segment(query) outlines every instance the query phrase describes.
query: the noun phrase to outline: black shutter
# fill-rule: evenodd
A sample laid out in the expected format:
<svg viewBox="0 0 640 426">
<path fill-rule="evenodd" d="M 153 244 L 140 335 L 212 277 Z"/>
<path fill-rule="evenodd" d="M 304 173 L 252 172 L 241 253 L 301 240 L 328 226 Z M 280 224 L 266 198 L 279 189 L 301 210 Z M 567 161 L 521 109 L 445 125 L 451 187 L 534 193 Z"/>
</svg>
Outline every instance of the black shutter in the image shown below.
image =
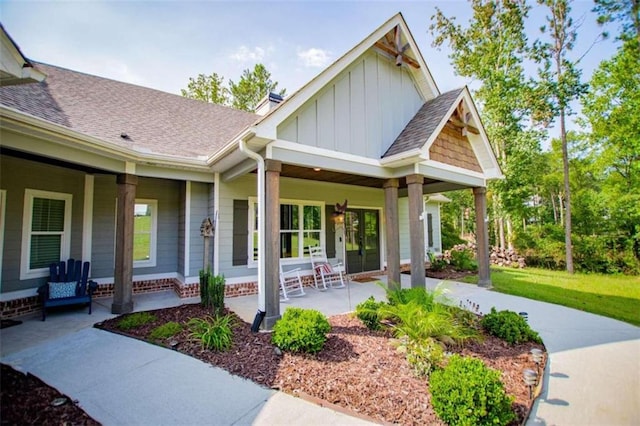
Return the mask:
<svg viewBox="0 0 640 426">
<path fill-rule="evenodd" d="M 325 208 L 326 223 L 325 226 L 325 237 L 326 245 L 325 249 L 328 258 L 334 258 L 336 254 L 335 243 L 335 224 L 333 216 L 334 210 L 334 206 L 328 204 Z"/>
<path fill-rule="evenodd" d="M 247 265 L 248 261 L 248 200 L 234 200 L 233 208 L 234 212 L 233 217 L 233 252 L 232 265 L 234 266 Z"/>
<path fill-rule="evenodd" d="M 428 243 L 428 247 L 431 248 L 434 246 L 433 241 L 433 218 L 431 213 L 427 213 L 427 223 Z"/>
</svg>

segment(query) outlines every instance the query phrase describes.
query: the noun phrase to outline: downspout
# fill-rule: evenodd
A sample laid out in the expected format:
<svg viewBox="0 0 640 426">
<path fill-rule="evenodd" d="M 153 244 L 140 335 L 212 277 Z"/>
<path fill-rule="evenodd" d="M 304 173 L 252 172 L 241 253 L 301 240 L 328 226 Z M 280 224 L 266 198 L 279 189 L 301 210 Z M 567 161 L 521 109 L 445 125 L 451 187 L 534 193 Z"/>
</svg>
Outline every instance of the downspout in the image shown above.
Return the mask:
<svg viewBox="0 0 640 426">
<path fill-rule="evenodd" d="M 239 140 L 239 150 L 248 157 L 256 161 L 258 169 L 257 189 L 258 197 L 258 240 L 259 244 L 258 249 L 258 309 L 264 313 L 266 309 L 265 278 L 265 230 L 265 164 L 262 156 L 248 149 L 244 137 Z"/>
</svg>

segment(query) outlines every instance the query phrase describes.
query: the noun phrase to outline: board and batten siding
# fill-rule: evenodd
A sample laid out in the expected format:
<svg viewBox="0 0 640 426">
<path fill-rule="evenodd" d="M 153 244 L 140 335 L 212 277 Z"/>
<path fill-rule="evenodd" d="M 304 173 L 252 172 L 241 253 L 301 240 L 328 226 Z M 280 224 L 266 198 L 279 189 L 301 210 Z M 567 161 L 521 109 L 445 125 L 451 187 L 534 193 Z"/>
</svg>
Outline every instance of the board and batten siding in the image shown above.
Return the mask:
<svg viewBox="0 0 640 426">
<path fill-rule="evenodd" d="M 332 219 L 327 212 L 337 203 L 342 204 L 346 198 L 350 207 L 361 208 L 381 209 L 381 225 L 383 221 L 384 192 L 380 189 L 369 188 L 281 177 L 280 182 L 280 200 L 292 200 L 298 202 L 310 201 L 324 203 L 323 214 L 323 223 L 325 228 L 321 238 L 326 239 L 327 226 L 333 226 Z M 228 278 L 253 277 L 257 276 L 257 268 L 245 265 L 233 266 L 233 212 L 234 200 L 247 200 L 251 197 L 256 197 L 256 180 L 255 175 L 249 174 L 229 182 L 221 182 L 219 186 L 220 200 L 218 224 L 219 240 L 219 273 L 223 274 Z M 300 265 L 304 270 L 309 268 L 309 261 Z M 383 227 L 380 231 L 384 236 Z"/>
<path fill-rule="evenodd" d="M 2 293 L 36 288 L 47 282 L 47 277 L 20 280 L 20 272 L 23 220 L 23 213 L 25 201 L 25 189 L 31 189 L 63 193 L 72 195 L 72 207 L 70 256 L 75 259 L 81 259 L 82 253 L 82 243 L 85 172 L 78 171 L 18 158 L 3 154 L 0 158 L 0 189 L 6 190 L 6 200 L 4 237 L 4 246 L 2 264 L 2 282 L 0 288 Z M 11 133 L 3 133 L 3 137 L 11 137 Z"/>
<path fill-rule="evenodd" d="M 277 127 L 278 138 L 311 146 L 377 159 L 382 156 L 411 119 L 425 102 L 419 93 L 409 72 L 403 67 L 398 67 L 385 56 L 371 50 L 366 53 Z"/>
</svg>

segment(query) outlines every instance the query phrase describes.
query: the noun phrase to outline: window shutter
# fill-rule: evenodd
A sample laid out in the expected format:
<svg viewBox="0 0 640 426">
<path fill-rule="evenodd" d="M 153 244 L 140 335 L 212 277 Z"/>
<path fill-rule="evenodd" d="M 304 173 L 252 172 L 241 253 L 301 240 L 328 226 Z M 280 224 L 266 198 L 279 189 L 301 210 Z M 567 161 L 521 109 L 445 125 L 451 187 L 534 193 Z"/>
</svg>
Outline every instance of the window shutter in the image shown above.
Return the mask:
<svg viewBox="0 0 640 426">
<path fill-rule="evenodd" d="M 430 248 L 434 246 L 433 239 L 433 216 L 430 212 L 427 215 L 427 223 L 428 243 L 428 247 Z"/>
<path fill-rule="evenodd" d="M 233 246 L 232 265 L 234 266 L 247 265 L 248 261 L 248 200 L 234 200 L 233 207 Z"/>
<path fill-rule="evenodd" d="M 330 205 L 326 205 L 325 208 L 326 223 L 325 230 L 325 240 L 326 248 L 325 246 L 326 253 L 328 258 L 333 258 L 336 256 L 335 239 L 335 224 L 333 220 L 334 206 Z"/>
</svg>

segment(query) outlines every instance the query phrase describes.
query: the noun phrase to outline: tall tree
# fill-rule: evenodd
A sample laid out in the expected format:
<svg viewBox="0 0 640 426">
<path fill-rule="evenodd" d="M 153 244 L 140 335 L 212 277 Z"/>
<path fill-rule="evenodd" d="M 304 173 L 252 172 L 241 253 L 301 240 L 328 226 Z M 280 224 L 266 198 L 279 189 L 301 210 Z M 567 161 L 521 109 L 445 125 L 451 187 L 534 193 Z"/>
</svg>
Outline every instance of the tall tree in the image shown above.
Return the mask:
<svg viewBox="0 0 640 426">
<path fill-rule="evenodd" d="M 187 89 L 181 89 L 181 95 L 188 98 L 200 100 L 211 103 L 223 105 L 227 105 L 229 100 L 229 95 L 228 90 L 224 85 L 224 78 L 216 73 L 212 73 L 211 75 L 199 74 L 195 79 L 191 77 L 187 86 Z"/>
<path fill-rule="evenodd" d="M 433 45 L 438 48 L 447 43 L 451 49 L 450 57 L 457 74 L 477 80 L 482 84 L 474 95 L 480 106 L 484 124 L 506 180 L 493 184 L 493 199 L 491 203 L 497 227 L 495 234 L 499 246 L 511 245 L 511 207 L 521 204 L 529 196 L 520 190 L 531 182 L 523 182 L 533 175 L 531 171 L 533 157 L 540 151 L 537 138 L 525 135 L 523 121 L 528 112 L 523 109 L 526 86 L 524 77 L 523 60 L 527 57 L 529 48 L 524 28 L 524 23 L 530 8 L 524 0 L 470 0 L 473 16 L 465 28 L 456 23 L 454 18 L 446 17 L 440 9 L 436 8 L 436 13 L 431 19 L 430 31 L 434 36 Z M 505 227 L 507 236 L 505 244 Z"/>
<path fill-rule="evenodd" d="M 543 65 L 538 71 L 540 79 L 537 88 L 537 98 L 544 101 L 539 103 L 536 118 L 541 119 L 548 124 L 558 119 L 563 158 L 565 226 L 565 246 L 566 268 L 569 273 L 574 273 L 573 258 L 571 208 L 571 195 L 567 141 L 566 119 L 572 112 L 570 103 L 581 95 L 585 90 L 585 85 L 580 82 L 581 70 L 577 68 L 577 61 L 570 61 L 569 55 L 574 46 L 577 35 L 576 28 L 570 14 L 571 9 L 570 4 L 572 0 L 538 0 L 538 3 L 548 8 L 547 25 L 541 27 L 541 32 L 548 36 L 549 41 L 545 42 L 539 40 L 535 43 L 537 58 Z"/>
<path fill-rule="evenodd" d="M 635 38 L 640 47 L 640 0 L 595 0 L 595 6 L 592 11 L 598 13 L 598 17 L 597 22 L 602 25 L 612 22 L 621 22 L 621 30 L 618 39 L 623 39 Z"/>
<path fill-rule="evenodd" d="M 277 91 L 278 82 L 271 81 L 271 73 L 261 64 L 256 64 L 253 70 L 245 69 L 240 79 L 237 84 L 230 80 L 229 85 L 232 98 L 232 107 L 239 109 L 254 112 L 260 100 L 269 93 Z M 278 92 L 279 95 L 284 96 L 287 90 L 283 89 Z"/>
<path fill-rule="evenodd" d="M 229 89 L 225 85 L 224 78 L 216 73 L 210 75 L 200 74 L 195 78 L 190 78 L 186 89 L 181 89 L 182 96 L 203 101 L 227 106 L 251 112 L 254 112 L 260 100 L 269 93 L 277 90 L 278 83 L 271 80 L 271 74 L 263 64 L 256 64 L 253 69 L 245 69 L 237 84 L 229 79 Z M 284 97 L 287 89 L 282 89 L 277 93 Z"/>
</svg>

